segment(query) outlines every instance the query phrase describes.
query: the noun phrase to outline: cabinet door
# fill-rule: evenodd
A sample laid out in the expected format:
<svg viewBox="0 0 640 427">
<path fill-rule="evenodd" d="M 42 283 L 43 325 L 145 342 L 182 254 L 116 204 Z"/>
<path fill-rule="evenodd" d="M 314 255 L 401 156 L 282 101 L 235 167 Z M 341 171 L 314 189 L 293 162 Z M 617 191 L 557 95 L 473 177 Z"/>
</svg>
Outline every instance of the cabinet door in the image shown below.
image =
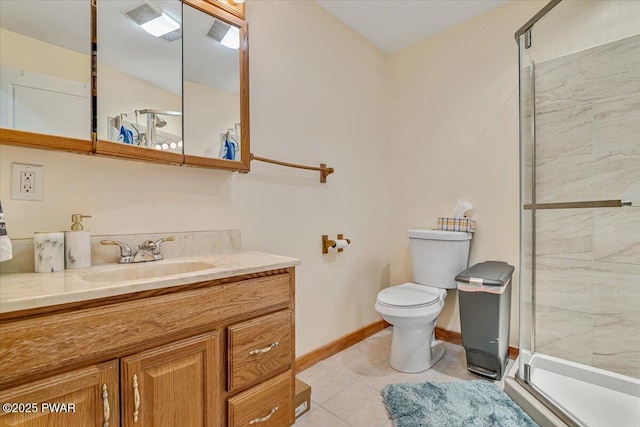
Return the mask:
<svg viewBox="0 0 640 427">
<path fill-rule="evenodd" d="M 119 427 L 119 394 L 117 361 L 111 361 L 99 365 L 95 365 L 9 389 L 0 392 L 0 401 L 4 407 L 0 415 L 0 426 L 57 427 Z"/>
<path fill-rule="evenodd" d="M 222 383 L 220 337 L 219 332 L 212 332 L 159 347 L 121 359 L 121 381 L 123 409 L 122 420 L 123 426 L 132 427 L 159 427 L 170 426 L 193 427 L 216 427 L 222 425 L 223 419 L 221 396 Z"/>
</svg>

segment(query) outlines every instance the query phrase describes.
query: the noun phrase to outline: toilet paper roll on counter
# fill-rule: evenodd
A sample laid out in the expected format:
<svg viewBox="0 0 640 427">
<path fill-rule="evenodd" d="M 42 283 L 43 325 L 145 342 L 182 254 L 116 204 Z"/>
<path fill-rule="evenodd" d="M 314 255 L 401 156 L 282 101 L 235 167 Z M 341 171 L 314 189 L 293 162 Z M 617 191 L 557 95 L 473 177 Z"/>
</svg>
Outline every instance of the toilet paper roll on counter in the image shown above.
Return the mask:
<svg viewBox="0 0 640 427">
<path fill-rule="evenodd" d="M 332 247 L 332 248 L 337 249 L 341 249 L 346 248 L 349 244 L 349 242 L 345 239 L 337 239 Z"/>
<path fill-rule="evenodd" d="M 36 232 L 34 235 L 34 268 L 37 273 L 55 272 L 64 270 L 65 266 L 64 245 L 64 232 Z"/>
</svg>

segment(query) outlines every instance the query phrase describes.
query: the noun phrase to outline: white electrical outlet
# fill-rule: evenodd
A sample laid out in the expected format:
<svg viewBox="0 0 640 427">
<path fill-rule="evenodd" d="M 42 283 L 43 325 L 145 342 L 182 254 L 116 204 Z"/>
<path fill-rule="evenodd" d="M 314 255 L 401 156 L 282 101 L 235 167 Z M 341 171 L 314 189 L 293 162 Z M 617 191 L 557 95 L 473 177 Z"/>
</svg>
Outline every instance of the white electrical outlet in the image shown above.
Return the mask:
<svg viewBox="0 0 640 427">
<path fill-rule="evenodd" d="M 12 163 L 11 199 L 20 200 L 39 201 L 43 200 L 43 187 L 44 179 L 43 166 L 39 165 Z"/>
</svg>

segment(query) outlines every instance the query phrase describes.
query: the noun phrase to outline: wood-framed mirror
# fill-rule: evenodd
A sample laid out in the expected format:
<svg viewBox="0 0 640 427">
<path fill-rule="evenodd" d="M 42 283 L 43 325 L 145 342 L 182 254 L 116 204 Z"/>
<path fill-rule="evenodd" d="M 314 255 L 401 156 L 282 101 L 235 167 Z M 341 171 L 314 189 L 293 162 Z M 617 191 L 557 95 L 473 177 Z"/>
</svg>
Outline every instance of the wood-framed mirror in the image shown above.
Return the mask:
<svg viewBox="0 0 640 427">
<path fill-rule="evenodd" d="M 250 167 L 249 122 L 249 59 L 248 26 L 245 21 L 209 1 L 201 0 L 183 0 L 183 80 L 184 136 L 184 164 L 189 166 L 210 167 L 248 172 Z"/>
<path fill-rule="evenodd" d="M 60 150 L 88 154 L 92 152 L 91 119 L 91 1 L 35 0 L 31 1 L 3 0 L 0 4 L 0 143 L 27 147 Z"/>
<path fill-rule="evenodd" d="M 2 74 L 0 108 L 0 144 L 69 151 L 154 162 L 242 171 L 250 170 L 249 75 L 248 24 L 242 19 L 245 5 L 227 0 L 0 0 L 0 63 Z M 159 17 L 168 18 L 164 30 L 145 29 L 145 24 Z"/>
<path fill-rule="evenodd" d="M 96 114 L 94 118 L 97 135 L 95 154 L 173 164 L 183 164 L 182 149 L 182 4 L 180 0 L 96 0 L 97 82 Z"/>
</svg>

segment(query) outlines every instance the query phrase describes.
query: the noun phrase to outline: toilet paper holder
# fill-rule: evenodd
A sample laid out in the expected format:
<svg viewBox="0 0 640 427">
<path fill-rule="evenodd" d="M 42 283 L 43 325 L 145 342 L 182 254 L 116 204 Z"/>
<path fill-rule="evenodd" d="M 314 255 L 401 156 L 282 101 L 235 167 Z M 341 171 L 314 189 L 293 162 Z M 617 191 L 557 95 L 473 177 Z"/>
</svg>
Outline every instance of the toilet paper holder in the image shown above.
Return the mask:
<svg viewBox="0 0 640 427">
<path fill-rule="evenodd" d="M 336 247 L 338 241 L 342 240 L 346 241 L 347 245 L 351 243 L 351 239 L 345 239 L 342 234 L 337 234 L 337 236 L 336 240 L 332 240 L 328 239 L 328 235 L 322 235 L 322 253 L 327 255 L 329 248 Z M 337 252 L 341 252 L 343 251 L 343 247 L 337 249 Z"/>
</svg>

